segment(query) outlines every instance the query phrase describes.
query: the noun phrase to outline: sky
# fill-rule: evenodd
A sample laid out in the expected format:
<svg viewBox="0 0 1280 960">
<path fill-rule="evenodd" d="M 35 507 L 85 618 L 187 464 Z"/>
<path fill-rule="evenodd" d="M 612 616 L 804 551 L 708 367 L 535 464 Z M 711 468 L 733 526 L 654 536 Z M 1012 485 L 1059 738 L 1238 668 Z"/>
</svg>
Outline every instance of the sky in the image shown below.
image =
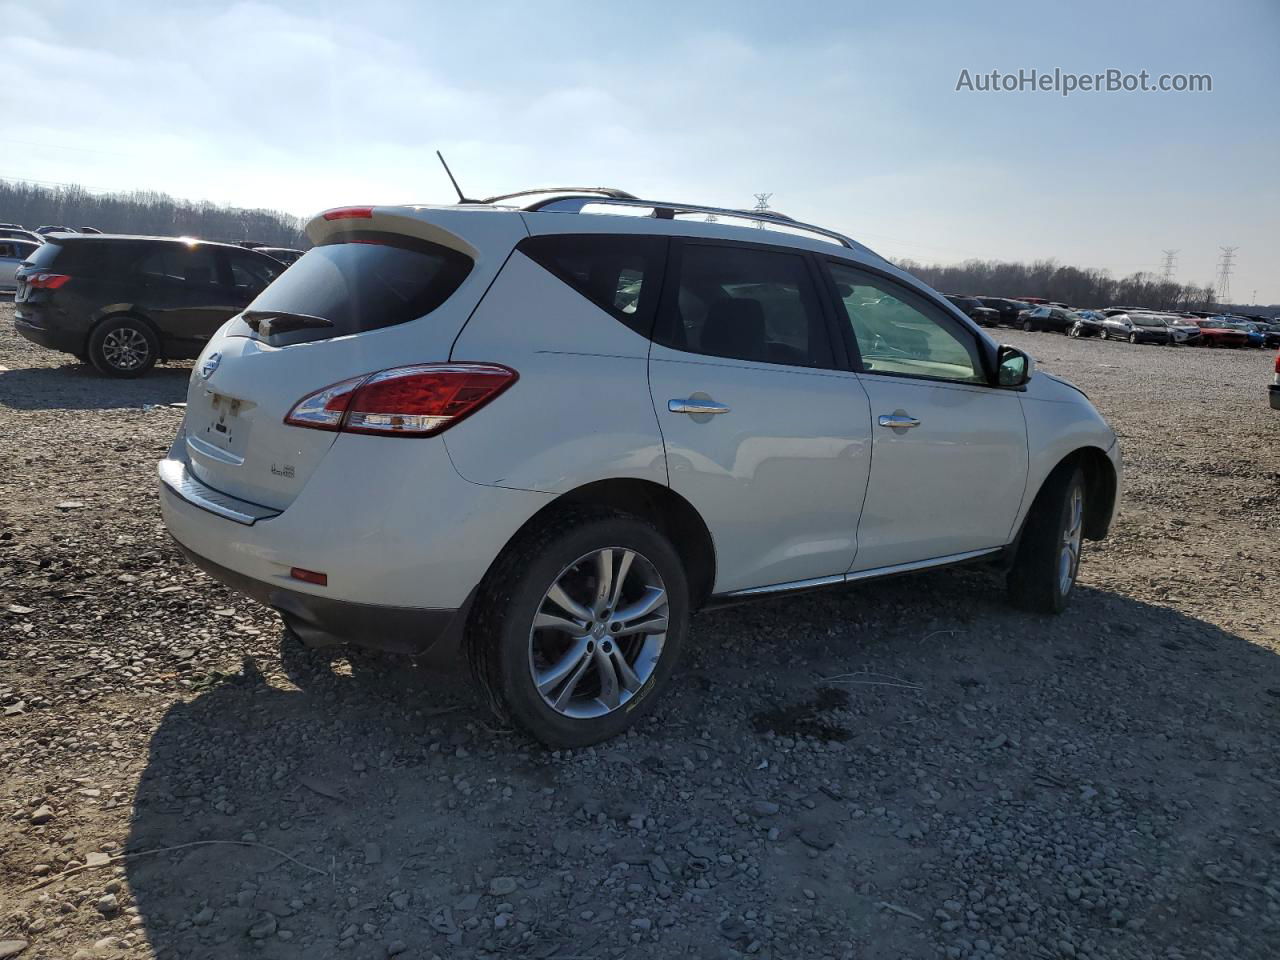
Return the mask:
<svg viewBox="0 0 1280 960">
<path fill-rule="evenodd" d="M 1176 280 L 1212 284 L 1222 246 L 1238 246 L 1230 292 L 1240 302 L 1280 303 L 1280 0 L 1109 2 L 779 2 L 412 2 L 101 0 L 0 1 L 0 62 L 8 79 L 0 93 L 0 178 L 80 184 L 94 190 L 153 189 L 189 199 L 280 209 L 303 217 L 343 203 L 453 202 L 453 192 L 433 153 L 442 149 L 464 189 L 475 197 L 542 185 L 610 185 L 652 198 L 743 208 L 765 191 L 778 211 L 845 232 L 893 260 L 1046 259 L 1123 274 L 1162 270 L 1163 250 L 1176 250 Z M 986 92 L 956 89 L 963 74 L 1069 71 L 1211 75 L 1212 92 Z"/>
</svg>

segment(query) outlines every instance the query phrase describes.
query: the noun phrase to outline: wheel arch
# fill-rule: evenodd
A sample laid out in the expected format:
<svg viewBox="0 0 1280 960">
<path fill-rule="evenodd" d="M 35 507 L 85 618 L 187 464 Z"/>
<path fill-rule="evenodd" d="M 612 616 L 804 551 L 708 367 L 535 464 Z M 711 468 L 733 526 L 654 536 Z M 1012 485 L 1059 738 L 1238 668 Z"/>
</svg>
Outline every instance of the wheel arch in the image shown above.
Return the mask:
<svg viewBox="0 0 1280 960">
<path fill-rule="evenodd" d="M 127 317 L 138 320 L 145 324 L 156 338 L 160 351 L 160 357 L 164 356 L 164 338 L 154 321 L 143 311 L 132 304 L 115 304 L 103 307 L 96 311 L 85 332 L 84 339 L 84 350 L 88 350 L 89 342 L 95 331 L 104 323 L 110 320 L 121 317 Z"/>
<path fill-rule="evenodd" d="M 1084 446 L 1076 449 L 1061 459 L 1042 481 L 1031 509 L 1035 509 L 1041 493 L 1052 478 L 1062 471 L 1077 467 L 1081 468 L 1085 481 L 1085 514 L 1083 535 L 1090 540 L 1103 540 L 1107 535 L 1114 512 L 1118 482 L 1115 467 L 1105 451 L 1095 446 Z"/>
<path fill-rule="evenodd" d="M 520 527 L 508 542 L 508 547 L 532 530 L 547 522 L 567 507 L 586 505 L 609 507 L 643 518 L 654 524 L 672 544 L 683 562 L 689 583 L 691 609 L 696 610 L 705 604 L 713 589 L 716 567 L 714 543 L 709 530 L 698 512 L 689 502 L 666 486 L 648 480 L 628 478 L 615 478 L 584 484 L 561 495 L 541 508 Z"/>
</svg>

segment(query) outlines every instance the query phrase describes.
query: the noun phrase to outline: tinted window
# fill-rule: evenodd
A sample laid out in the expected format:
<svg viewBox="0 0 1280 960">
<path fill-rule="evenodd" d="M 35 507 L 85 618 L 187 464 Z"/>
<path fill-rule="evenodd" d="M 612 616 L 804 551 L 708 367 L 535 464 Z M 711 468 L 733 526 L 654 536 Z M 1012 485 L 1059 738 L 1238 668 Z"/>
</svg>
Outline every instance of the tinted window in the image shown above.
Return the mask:
<svg viewBox="0 0 1280 960">
<path fill-rule="evenodd" d="M 832 263 L 829 268 L 861 355 L 863 369 L 868 372 L 913 376 L 973 383 L 987 383 L 973 338 L 960 323 L 921 297 L 874 275 L 842 264 Z"/>
<path fill-rule="evenodd" d="M 137 268 L 144 279 L 176 281 L 194 285 L 214 285 L 218 283 L 218 268 L 214 251 L 207 247 L 165 243 L 156 247 L 143 257 Z"/>
<path fill-rule="evenodd" d="M 660 291 L 662 268 L 666 253 L 666 240 L 657 237 L 585 235 L 552 235 L 529 238 L 521 242 L 518 249 L 582 295 L 639 333 L 648 336 Z"/>
<path fill-rule="evenodd" d="M 331 327 L 305 329 L 271 336 L 272 343 L 293 343 L 335 337 L 397 325 L 423 317 L 447 301 L 469 273 L 473 262 L 461 253 L 427 241 L 376 232 L 353 232 L 310 250 L 284 272 L 248 306 L 250 311 L 277 311 L 321 317 L 330 321 Z"/>
<path fill-rule="evenodd" d="M 229 257 L 233 285 L 239 288 L 256 291 L 260 291 L 274 280 L 278 272 L 263 258 L 246 256 L 230 252 Z"/>
<path fill-rule="evenodd" d="M 676 349 L 736 359 L 801 366 L 833 367 L 833 357 L 825 322 L 810 272 L 803 256 L 740 246 L 686 243 L 682 245 L 673 301 L 666 307 L 656 340 Z"/>
<path fill-rule="evenodd" d="M 47 269 L 51 267 L 63 249 L 62 245 L 52 242 L 47 242 L 38 246 L 31 254 L 27 261 L 38 268 Z"/>
</svg>

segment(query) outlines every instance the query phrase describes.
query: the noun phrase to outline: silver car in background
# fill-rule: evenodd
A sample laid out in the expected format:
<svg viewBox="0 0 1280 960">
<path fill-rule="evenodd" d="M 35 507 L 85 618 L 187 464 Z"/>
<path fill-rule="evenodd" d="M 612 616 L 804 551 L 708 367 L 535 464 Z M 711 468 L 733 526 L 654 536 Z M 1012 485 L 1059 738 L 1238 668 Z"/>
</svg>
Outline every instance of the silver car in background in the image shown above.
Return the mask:
<svg viewBox="0 0 1280 960">
<path fill-rule="evenodd" d="M 12 293 L 16 291 L 16 273 L 18 266 L 34 252 L 41 244 L 23 239 L 9 238 L 0 238 L 0 292 Z"/>
</svg>

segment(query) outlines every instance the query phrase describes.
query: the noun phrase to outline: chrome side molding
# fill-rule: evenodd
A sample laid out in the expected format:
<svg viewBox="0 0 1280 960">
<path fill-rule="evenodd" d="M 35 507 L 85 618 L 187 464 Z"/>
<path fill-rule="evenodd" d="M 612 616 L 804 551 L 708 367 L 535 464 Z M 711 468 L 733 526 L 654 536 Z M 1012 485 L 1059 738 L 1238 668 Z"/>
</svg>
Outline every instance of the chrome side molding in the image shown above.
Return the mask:
<svg viewBox="0 0 1280 960">
<path fill-rule="evenodd" d="M 719 599 L 753 597 L 771 594 L 798 591 L 916 571 L 963 562 L 1001 552 L 1005 547 L 991 547 L 918 561 L 880 567 L 838 575 L 743 589 L 718 595 Z"/>
</svg>

